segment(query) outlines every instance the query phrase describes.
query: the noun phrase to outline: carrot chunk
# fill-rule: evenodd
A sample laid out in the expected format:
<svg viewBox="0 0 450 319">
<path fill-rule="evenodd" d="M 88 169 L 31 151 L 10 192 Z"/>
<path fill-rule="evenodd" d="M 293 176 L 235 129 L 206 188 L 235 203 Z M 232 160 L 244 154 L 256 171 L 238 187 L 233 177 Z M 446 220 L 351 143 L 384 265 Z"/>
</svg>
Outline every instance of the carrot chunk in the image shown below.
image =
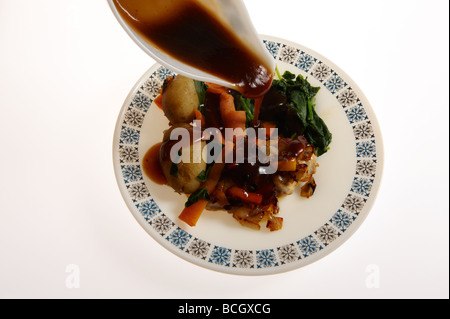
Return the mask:
<svg viewBox="0 0 450 319">
<path fill-rule="evenodd" d="M 161 110 L 163 109 L 162 104 L 162 100 L 163 96 L 164 95 L 160 94 L 155 98 L 154 102 L 158 108 L 162 109 Z"/>
<path fill-rule="evenodd" d="M 239 199 L 245 202 L 251 203 L 259 205 L 262 203 L 263 197 L 261 194 L 253 193 L 248 192 L 241 188 L 236 186 L 232 186 L 234 187 L 230 187 L 227 191 L 227 195 L 234 198 Z"/>
<path fill-rule="evenodd" d="M 218 86 L 209 86 L 207 90 L 207 92 L 215 94 L 220 95 L 224 93 L 228 93 L 228 89 L 224 88 L 226 87 Z"/>
<path fill-rule="evenodd" d="M 278 171 L 283 172 L 293 172 L 297 170 L 297 161 L 295 158 L 291 160 L 278 161 Z"/>
<path fill-rule="evenodd" d="M 201 126 L 204 127 L 206 126 L 206 122 L 202 114 L 199 110 L 195 110 L 195 116 L 196 120 L 197 120 L 201 122 Z"/>
<path fill-rule="evenodd" d="M 183 209 L 182 213 L 179 215 L 179 219 L 183 221 L 187 224 L 192 227 L 196 226 L 197 223 L 204 210 L 205 210 L 208 203 L 208 201 L 204 199 L 201 199 L 197 201 L 197 202 L 190 206 Z"/>
<path fill-rule="evenodd" d="M 195 203 L 189 207 L 185 207 L 179 216 L 179 219 L 183 221 L 187 224 L 192 227 L 196 226 L 197 223 L 204 210 L 207 208 L 208 201 L 204 199 L 200 199 Z M 224 164 L 220 163 L 216 163 L 211 169 L 208 178 L 204 184 L 209 194 L 212 194 L 215 190 L 220 179 L 224 168 Z"/>
<path fill-rule="evenodd" d="M 220 111 L 222 119 L 226 128 L 238 129 L 239 128 L 245 131 L 246 127 L 246 115 L 245 111 L 236 111 L 234 100 L 233 96 L 227 93 L 225 93 L 220 95 Z"/>
<path fill-rule="evenodd" d="M 266 129 L 266 136 L 269 137 L 274 133 L 274 129 L 277 128 L 275 124 L 268 122 L 263 122 L 262 124 L 262 128 Z"/>
</svg>

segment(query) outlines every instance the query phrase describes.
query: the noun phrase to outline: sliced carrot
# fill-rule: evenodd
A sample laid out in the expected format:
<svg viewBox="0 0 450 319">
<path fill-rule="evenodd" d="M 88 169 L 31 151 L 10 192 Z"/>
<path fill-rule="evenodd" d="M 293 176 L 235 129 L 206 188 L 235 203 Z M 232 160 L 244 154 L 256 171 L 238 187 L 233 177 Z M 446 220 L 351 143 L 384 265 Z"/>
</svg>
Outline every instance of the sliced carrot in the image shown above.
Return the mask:
<svg viewBox="0 0 450 319">
<path fill-rule="evenodd" d="M 243 189 L 239 187 L 235 186 L 229 188 L 226 192 L 228 196 L 239 199 L 245 202 L 251 203 L 259 205 L 262 203 L 263 197 L 261 194 L 247 192 Z"/>
<path fill-rule="evenodd" d="M 234 112 L 227 114 L 227 117 L 225 121 L 224 119 L 225 126 L 234 129 L 240 129 L 242 130 L 242 134 L 238 134 L 240 135 L 238 136 L 245 135 L 244 133 L 246 129 L 246 115 L 245 111 L 234 111 Z"/>
<path fill-rule="evenodd" d="M 209 194 L 212 194 L 215 190 L 220 179 L 222 175 L 223 170 L 225 166 L 225 164 L 223 163 L 215 163 L 211 169 L 207 179 L 205 183 L 205 187 L 207 188 Z"/>
<path fill-rule="evenodd" d="M 236 111 L 234 101 L 234 99 L 232 95 L 225 93 L 226 94 L 221 94 L 220 99 L 220 107 L 221 115 L 227 114 L 231 112 L 235 112 Z"/>
<path fill-rule="evenodd" d="M 157 106 L 159 108 L 162 110 L 163 109 L 162 104 L 162 100 L 163 96 L 164 95 L 160 94 L 155 98 L 154 102 Z"/>
<path fill-rule="evenodd" d="M 190 206 L 183 209 L 182 213 L 179 215 L 179 219 L 183 221 L 192 227 L 196 226 L 197 223 L 201 215 L 206 208 L 208 201 L 204 199 L 201 199 L 197 201 L 197 202 Z"/>
<path fill-rule="evenodd" d="M 204 210 L 205 210 L 208 203 L 208 201 L 204 199 L 201 199 L 189 207 L 185 207 L 179 216 L 179 219 L 183 221 L 193 228 L 197 223 Z M 224 164 L 220 163 L 215 163 L 211 169 L 208 178 L 204 184 L 209 194 L 211 194 L 214 192 L 221 177 L 224 166 Z"/>
<path fill-rule="evenodd" d="M 197 120 L 201 122 L 201 126 L 204 127 L 206 126 L 206 122 L 204 118 L 202 113 L 198 110 L 196 108 L 195 113 L 196 120 Z"/>
<path fill-rule="evenodd" d="M 260 98 L 255 99 L 255 104 L 254 115 L 253 124 L 256 125 L 258 123 L 260 111 L 264 97 L 264 96 L 262 97 L 258 97 Z"/>
</svg>

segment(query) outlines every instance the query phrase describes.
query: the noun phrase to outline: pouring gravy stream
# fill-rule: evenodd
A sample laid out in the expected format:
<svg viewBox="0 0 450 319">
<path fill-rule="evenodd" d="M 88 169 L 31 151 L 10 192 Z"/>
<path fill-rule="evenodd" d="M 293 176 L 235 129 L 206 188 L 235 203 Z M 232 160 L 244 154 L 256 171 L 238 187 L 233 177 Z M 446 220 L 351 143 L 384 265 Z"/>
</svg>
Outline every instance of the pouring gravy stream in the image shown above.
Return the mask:
<svg viewBox="0 0 450 319">
<path fill-rule="evenodd" d="M 213 1 L 199 0 L 113 0 L 119 13 L 128 25 L 139 35 L 155 47 L 179 61 L 217 77 L 235 85 L 235 89 L 248 98 L 256 99 L 261 97 L 270 89 L 273 79 L 273 71 L 266 65 L 261 57 L 255 53 L 243 42 L 236 35 L 211 7 Z"/>
</svg>

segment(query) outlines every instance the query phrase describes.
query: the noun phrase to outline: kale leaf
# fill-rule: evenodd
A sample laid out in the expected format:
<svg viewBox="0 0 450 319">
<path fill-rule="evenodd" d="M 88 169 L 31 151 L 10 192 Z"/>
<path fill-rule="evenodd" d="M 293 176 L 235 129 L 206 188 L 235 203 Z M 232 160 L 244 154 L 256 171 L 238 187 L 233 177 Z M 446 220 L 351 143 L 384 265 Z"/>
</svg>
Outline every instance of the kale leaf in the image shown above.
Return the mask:
<svg viewBox="0 0 450 319">
<path fill-rule="evenodd" d="M 279 74 L 279 79 L 274 80 L 272 88 L 276 89 L 280 93 L 286 96 L 286 105 L 291 108 L 295 109 L 298 116 L 296 119 L 300 121 L 303 127 L 303 131 L 302 133 L 305 137 L 315 148 L 317 152 L 317 156 L 320 156 L 327 152 L 332 141 L 332 135 L 327 126 L 317 113 L 315 107 L 315 98 L 321 87 L 314 87 L 301 75 L 296 76 L 287 70 L 281 77 Z M 299 134 L 299 132 L 291 131 L 289 135 Z"/>
<path fill-rule="evenodd" d="M 194 84 L 199 101 L 199 105 L 198 109 L 201 111 L 204 106 L 206 99 L 207 86 L 205 82 L 194 80 Z"/>
<path fill-rule="evenodd" d="M 206 187 L 204 187 L 191 194 L 188 200 L 185 204 L 185 206 L 186 208 L 191 206 L 196 203 L 201 199 L 204 199 L 208 201 L 210 200 L 210 196 L 208 192 Z"/>
</svg>

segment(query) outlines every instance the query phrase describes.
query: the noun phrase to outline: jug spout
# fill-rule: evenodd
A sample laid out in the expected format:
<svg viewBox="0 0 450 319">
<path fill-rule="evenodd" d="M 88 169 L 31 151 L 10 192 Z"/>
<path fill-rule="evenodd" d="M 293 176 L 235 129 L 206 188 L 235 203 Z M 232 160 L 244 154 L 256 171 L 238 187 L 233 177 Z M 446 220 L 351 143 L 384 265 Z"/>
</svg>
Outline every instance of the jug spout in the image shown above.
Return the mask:
<svg viewBox="0 0 450 319">
<path fill-rule="evenodd" d="M 275 63 L 256 31 L 244 4 L 242 0 L 109 0 L 112 9 L 119 21 L 128 33 L 142 49 L 160 63 L 178 73 L 197 80 L 219 84 L 239 91 L 247 97 L 254 98 L 261 96 L 270 88 L 273 78 Z"/>
<path fill-rule="evenodd" d="M 233 31 L 249 49 L 258 54 L 263 59 L 267 66 L 270 66 L 271 70 L 275 70 L 275 61 L 263 43 L 251 20 L 251 18 L 245 5 L 242 0 L 216 0 L 223 13 L 223 18 L 228 22 L 230 27 Z M 208 0 L 199 0 L 202 1 L 210 1 Z"/>
</svg>

